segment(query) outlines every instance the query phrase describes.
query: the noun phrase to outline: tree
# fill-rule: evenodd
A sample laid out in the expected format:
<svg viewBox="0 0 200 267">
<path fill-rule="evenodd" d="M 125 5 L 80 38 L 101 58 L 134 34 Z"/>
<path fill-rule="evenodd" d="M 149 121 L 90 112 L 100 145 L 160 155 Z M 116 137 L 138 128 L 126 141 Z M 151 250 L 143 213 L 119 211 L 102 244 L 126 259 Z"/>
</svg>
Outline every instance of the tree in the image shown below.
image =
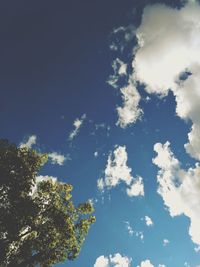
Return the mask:
<svg viewBox="0 0 200 267">
<path fill-rule="evenodd" d="M 0 255 L 0 267 L 30 267 L 35 266 L 48 267 L 65 260 L 72 260 L 77 257 L 91 224 L 95 221 L 95 217 L 90 215 L 93 211 L 93 206 L 89 203 L 84 203 L 75 207 L 71 199 L 72 186 L 68 184 L 55 181 L 51 179 L 47 179 L 37 183 L 37 175 L 39 170 L 47 160 L 47 155 L 40 154 L 35 151 L 24 148 L 19 148 L 5 140 L 0 140 Z"/>
</svg>

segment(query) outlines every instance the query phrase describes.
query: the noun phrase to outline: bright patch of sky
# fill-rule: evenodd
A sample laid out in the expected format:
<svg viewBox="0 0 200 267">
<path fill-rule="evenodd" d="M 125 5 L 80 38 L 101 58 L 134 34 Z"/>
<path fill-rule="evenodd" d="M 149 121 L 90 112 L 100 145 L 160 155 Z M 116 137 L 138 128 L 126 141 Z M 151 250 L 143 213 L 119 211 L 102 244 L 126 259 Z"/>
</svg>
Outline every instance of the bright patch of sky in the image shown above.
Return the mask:
<svg viewBox="0 0 200 267">
<path fill-rule="evenodd" d="M 52 179 L 73 184 L 73 196 L 76 203 L 87 201 L 93 203 L 97 220 L 91 229 L 80 254 L 76 260 L 57 266 L 120 267 L 165 267 L 200 266 L 200 104 L 200 6 L 199 1 L 164 0 L 152 1 L 105 0 L 88 3 L 88 1 L 61 1 L 46 0 L 42 1 L 2 3 L 0 11 L 1 22 L 0 27 L 2 33 L 0 47 L 2 52 L 1 61 L 1 106 L 0 110 L 1 136 L 22 147 L 26 147 L 49 155 L 49 160 L 38 175 L 32 194 L 36 194 L 38 181 Z"/>
</svg>

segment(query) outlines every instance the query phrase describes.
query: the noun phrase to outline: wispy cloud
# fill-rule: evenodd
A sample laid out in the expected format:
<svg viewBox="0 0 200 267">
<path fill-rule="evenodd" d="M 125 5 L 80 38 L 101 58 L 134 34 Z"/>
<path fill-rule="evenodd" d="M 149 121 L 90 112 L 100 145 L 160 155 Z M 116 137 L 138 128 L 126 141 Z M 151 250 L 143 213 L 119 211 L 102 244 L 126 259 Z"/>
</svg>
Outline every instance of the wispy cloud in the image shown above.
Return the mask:
<svg viewBox="0 0 200 267">
<path fill-rule="evenodd" d="M 134 84 L 130 81 L 129 80 L 129 84 L 125 87 L 121 89 L 120 89 L 122 96 L 122 98 L 123 102 L 122 107 L 117 107 L 118 118 L 117 125 L 118 125 L 123 128 L 125 128 L 129 125 L 136 122 L 139 118 L 140 119 L 143 113 L 141 108 L 139 108 L 139 103 L 141 98 Z"/>
<path fill-rule="evenodd" d="M 110 49 L 113 51 L 117 51 L 121 53 L 123 52 L 127 45 L 128 44 L 134 39 L 134 34 L 133 34 L 135 30 L 136 30 L 134 25 L 128 25 L 127 27 L 121 26 L 117 28 L 115 28 L 112 32 L 110 37 L 111 37 Z"/>
<path fill-rule="evenodd" d="M 31 149 L 34 144 L 35 146 L 37 138 L 36 135 L 32 135 L 30 136 L 29 136 L 25 142 L 20 143 L 20 148 L 27 147 L 29 149 Z"/>
<path fill-rule="evenodd" d="M 122 98 L 122 106 L 118 106 L 116 109 L 118 114 L 118 120 L 116 124 L 117 125 L 123 128 L 125 128 L 131 124 L 136 122 L 142 115 L 142 110 L 139 106 L 140 99 L 141 99 L 140 95 L 137 90 L 133 79 L 131 79 L 127 73 L 127 64 L 126 64 L 118 58 L 117 58 L 113 61 L 112 65 L 114 73 L 114 74 L 110 76 L 108 82 L 112 87 L 116 88 L 120 88 L 120 90 Z M 124 86 L 121 85 L 121 77 L 125 77 L 125 81 L 123 82 Z"/>
<path fill-rule="evenodd" d="M 130 237 L 134 236 L 138 238 L 143 241 L 144 239 L 144 235 L 143 231 L 138 231 L 134 229 L 133 228 L 130 223 L 129 221 L 125 221 L 126 228 L 128 232 L 129 236 L 132 236 Z"/>
<path fill-rule="evenodd" d="M 80 128 L 81 127 L 83 123 L 86 118 L 86 114 L 83 114 L 80 119 L 78 118 L 74 121 L 73 126 L 74 126 L 74 130 L 69 134 L 69 138 L 67 138 L 71 141 L 73 140 L 76 135 L 77 137 L 78 132 L 79 134 Z"/>
<path fill-rule="evenodd" d="M 52 164 L 56 164 L 60 165 L 60 166 L 64 164 L 65 161 L 70 159 L 69 155 L 65 156 L 56 152 L 51 152 L 53 153 L 49 153 L 48 156 L 50 159 Z"/>
<path fill-rule="evenodd" d="M 134 232 L 133 228 L 131 227 L 133 226 L 131 226 L 129 221 L 127 221 L 125 222 L 126 228 L 127 230 L 129 235 L 132 236 L 133 236 Z"/>
<path fill-rule="evenodd" d="M 120 77 L 128 75 L 127 74 L 127 64 L 126 64 L 121 60 L 118 58 L 117 58 L 112 62 L 112 66 L 114 74 L 109 76 L 108 83 L 109 84 L 113 87 L 116 88 L 118 88 L 118 82 L 120 79 Z"/>
</svg>

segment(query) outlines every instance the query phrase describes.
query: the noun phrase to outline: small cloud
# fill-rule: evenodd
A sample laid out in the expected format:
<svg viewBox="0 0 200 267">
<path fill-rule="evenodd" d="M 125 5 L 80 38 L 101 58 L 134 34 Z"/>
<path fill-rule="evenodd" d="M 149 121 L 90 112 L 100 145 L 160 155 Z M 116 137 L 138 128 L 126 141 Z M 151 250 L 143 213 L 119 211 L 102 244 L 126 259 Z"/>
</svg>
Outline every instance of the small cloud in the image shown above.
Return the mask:
<svg viewBox="0 0 200 267">
<path fill-rule="evenodd" d="M 103 256 L 99 256 L 96 260 L 96 263 L 95 261 L 94 267 L 109 267 L 109 259 L 106 257 L 102 255 Z"/>
<path fill-rule="evenodd" d="M 52 160 L 51 161 L 52 164 L 56 164 L 60 165 L 60 166 L 64 164 L 65 161 L 70 159 L 69 154 L 66 158 L 64 155 L 58 154 L 57 152 L 53 152 L 49 154 L 48 153 L 48 157 Z"/>
<path fill-rule="evenodd" d="M 99 190 L 103 192 L 104 190 L 104 186 L 105 186 L 103 178 L 99 178 L 97 181 L 97 186 L 98 190 Z"/>
<path fill-rule="evenodd" d="M 154 267 L 153 263 L 152 265 L 150 261 L 151 260 L 146 260 L 144 261 L 143 261 L 139 264 L 141 265 L 136 267 Z"/>
<path fill-rule="evenodd" d="M 163 246 L 167 246 L 170 242 L 168 239 L 164 239 L 163 242 Z"/>
<path fill-rule="evenodd" d="M 97 158 L 99 154 L 98 151 L 95 151 L 94 153 L 94 157 Z"/>
<path fill-rule="evenodd" d="M 128 157 L 125 146 L 117 146 L 113 153 L 110 153 L 110 154 L 107 161 L 107 165 L 105 171 L 105 185 L 108 187 L 114 187 L 118 185 L 121 181 L 123 181 L 128 185 L 130 185 L 133 179 L 132 175 L 131 174 L 131 167 L 130 169 L 127 165 Z"/>
<path fill-rule="evenodd" d="M 113 266 L 118 267 L 130 267 L 130 266 L 132 259 L 127 257 L 128 256 L 123 256 L 119 253 L 114 254 L 116 255 L 110 255 L 107 257 L 106 257 L 103 255 L 97 258 L 95 263 L 94 266 L 95 267 L 109 267 Z"/>
<path fill-rule="evenodd" d="M 128 196 L 132 197 L 135 196 L 135 197 L 138 196 L 144 196 L 144 186 L 143 182 L 142 177 L 137 177 L 130 186 L 126 191 Z"/>
<path fill-rule="evenodd" d="M 144 195 L 144 191 L 142 179 L 141 177 L 135 178 L 134 179 L 132 175 L 131 174 L 132 169 L 127 165 L 128 157 L 125 146 L 116 146 L 114 152 L 109 154 L 106 167 L 104 172 L 105 174 L 105 179 L 101 178 L 97 180 L 97 186 L 100 191 L 103 191 L 106 186 L 109 190 L 113 187 L 115 187 L 122 182 L 123 182 L 127 185 L 127 189 L 126 191 L 128 196 L 132 197 L 135 196 Z"/>
<path fill-rule="evenodd" d="M 112 62 L 112 66 L 114 74 L 109 76 L 109 77 L 108 81 L 107 81 L 109 85 L 115 88 L 118 88 L 118 83 L 121 77 L 126 76 L 127 74 L 127 64 L 126 64 L 118 58 L 117 58 Z"/>
<path fill-rule="evenodd" d="M 130 267 L 130 266 L 132 259 L 127 257 L 128 256 L 122 256 L 122 255 L 118 253 L 117 252 L 114 256 L 110 255 L 110 263 L 115 266 L 122 267 Z"/>
<path fill-rule="evenodd" d="M 25 148 L 31 149 L 34 144 L 35 146 L 37 138 L 36 135 L 31 135 L 31 137 L 30 135 L 25 143 L 20 143 L 20 148 L 27 147 Z"/>
<path fill-rule="evenodd" d="M 135 36 L 135 27 L 134 25 L 130 25 L 126 27 L 122 26 L 119 27 L 114 29 L 111 34 L 111 42 L 110 46 L 109 46 L 112 51 L 118 51 L 122 53 L 126 47 L 129 43 L 131 41 L 132 41 Z"/>
<path fill-rule="evenodd" d="M 139 104 L 141 97 L 135 86 L 130 82 L 129 83 L 125 88 L 120 89 L 122 96 L 122 98 L 123 102 L 122 107 L 117 107 L 118 118 L 117 125 L 121 127 L 121 128 L 125 128 L 131 124 L 137 123 L 135 122 L 139 119 L 140 119 L 143 113 L 142 109 L 140 107 L 139 109 Z"/>
<path fill-rule="evenodd" d="M 147 226 L 153 226 L 153 222 L 151 218 L 149 216 L 145 216 L 145 222 Z"/>
<path fill-rule="evenodd" d="M 140 238 L 142 242 L 144 239 L 144 235 L 142 231 L 135 231 L 135 236 Z"/>
<path fill-rule="evenodd" d="M 86 118 L 86 114 L 83 114 L 80 119 L 78 118 L 74 121 L 73 126 L 74 126 L 74 130 L 70 133 L 69 138 L 69 139 L 71 142 L 78 133 L 79 133 L 80 127 L 81 127 L 83 123 Z"/>
<path fill-rule="evenodd" d="M 112 66 L 112 67 L 114 71 L 114 73 L 120 76 L 126 75 L 127 73 L 127 64 L 126 64 L 118 58 L 117 58 L 113 61 Z"/>
<path fill-rule="evenodd" d="M 129 221 L 127 221 L 125 222 L 126 226 L 126 227 L 128 231 L 129 236 L 133 236 L 134 232 L 133 228 L 131 226 Z"/>
<path fill-rule="evenodd" d="M 146 96 L 146 98 L 144 100 L 146 103 L 150 101 L 152 99 L 148 96 Z"/>
</svg>

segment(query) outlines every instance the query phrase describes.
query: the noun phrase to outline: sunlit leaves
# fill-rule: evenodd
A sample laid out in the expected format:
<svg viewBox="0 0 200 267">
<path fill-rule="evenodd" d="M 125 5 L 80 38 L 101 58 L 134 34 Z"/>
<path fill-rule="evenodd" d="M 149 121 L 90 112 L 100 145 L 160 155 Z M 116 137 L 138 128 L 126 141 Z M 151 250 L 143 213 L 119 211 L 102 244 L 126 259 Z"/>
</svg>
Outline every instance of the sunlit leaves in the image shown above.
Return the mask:
<svg viewBox="0 0 200 267">
<path fill-rule="evenodd" d="M 1 249 L 0 266 L 10 267 L 14 266 L 19 267 L 29 267 L 38 265 L 43 267 L 47 267 L 68 259 L 71 260 L 75 259 L 79 254 L 81 247 L 91 225 L 95 220 L 95 216 L 87 216 L 93 212 L 93 206 L 89 203 L 80 204 L 77 208 L 73 205 L 71 192 L 73 188 L 71 185 L 51 180 L 51 179 L 42 181 L 36 185 L 36 179 L 37 173 L 47 160 L 47 156 L 25 148 L 19 148 L 5 140 L 0 140 L 0 198 L 1 202 L 0 207 L 0 245 Z M 34 195 L 32 193 L 33 186 L 36 186 L 36 191 Z"/>
</svg>

